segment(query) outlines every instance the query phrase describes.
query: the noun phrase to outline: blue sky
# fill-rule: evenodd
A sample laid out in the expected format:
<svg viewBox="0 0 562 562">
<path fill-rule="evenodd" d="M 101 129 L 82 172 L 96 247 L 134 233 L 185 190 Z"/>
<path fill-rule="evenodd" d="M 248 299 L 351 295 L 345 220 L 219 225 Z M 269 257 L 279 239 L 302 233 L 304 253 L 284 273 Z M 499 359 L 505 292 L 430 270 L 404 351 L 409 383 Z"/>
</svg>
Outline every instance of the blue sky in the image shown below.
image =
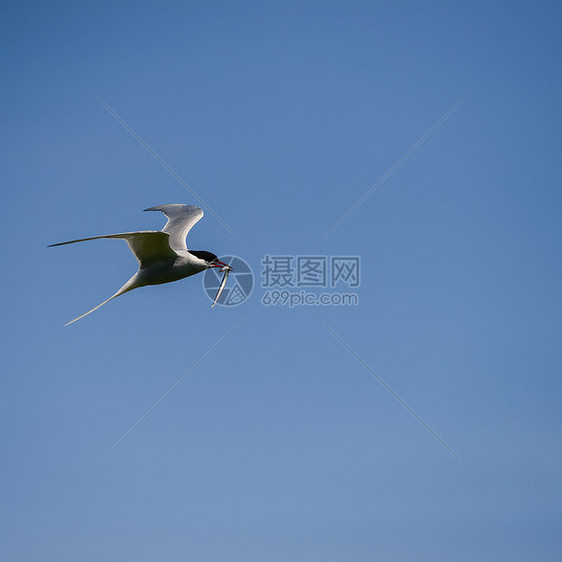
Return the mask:
<svg viewBox="0 0 562 562">
<path fill-rule="evenodd" d="M 558 560 L 561 545 L 560 419 L 561 307 L 561 7 L 556 2 L 325 2 L 4 3 L 2 10 L 2 209 L 4 281 L 2 410 L 3 464 L 3 558 L 14 561 L 139 560 L 193 561 Z M 131 292 L 70 327 L 63 324 L 110 296 L 134 273 L 137 264 L 123 242 L 99 241 L 51 249 L 48 244 L 86 236 L 163 227 L 163 217 L 142 208 L 176 202 L 202 205 L 207 215 L 189 234 L 190 247 L 244 258 L 254 270 L 257 285 L 250 299 L 238 307 L 211 307 L 199 277 Z M 359 306 L 264 307 L 259 266 L 264 255 L 361 256 Z M 319 239 L 462 98 L 462 102 L 323 243 Z M 102 464 L 97 461 L 234 326 L 238 326 Z M 206 207 L 105 109 L 97 95 L 206 203 Z M 373 376 L 374 372 L 463 460 L 468 470 Z M 210 207 L 241 238 L 240 242 L 209 212 Z"/>
</svg>

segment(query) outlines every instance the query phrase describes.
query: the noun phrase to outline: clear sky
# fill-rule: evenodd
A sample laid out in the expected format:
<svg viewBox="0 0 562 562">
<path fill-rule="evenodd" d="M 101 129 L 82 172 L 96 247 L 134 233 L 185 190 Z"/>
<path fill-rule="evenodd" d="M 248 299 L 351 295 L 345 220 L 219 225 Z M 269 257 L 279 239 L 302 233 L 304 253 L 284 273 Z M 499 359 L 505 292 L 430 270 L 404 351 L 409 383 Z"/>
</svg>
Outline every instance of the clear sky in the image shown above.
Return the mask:
<svg viewBox="0 0 562 562">
<path fill-rule="evenodd" d="M 562 10 L 559 2 L 216 2 L 3 2 L 0 20 L 3 76 L 2 97 L 3 360 L 2 395 L 2 559 L 16 562 L 71 561 L 321 562 L 559 560 L 561 548 L 561 254 Z M 198 204 L 207 214 L 189 235 L 190 247 L 243 258 L 253 269 L 257 287 L 241 306 L 211 308 L 200 276 L 128 293 L 68 328 L 63 324 L 112 295 L 137 267 L 124 241 L 103 240 L 51 249 L 48 244 L 87 236 L 163 227 L 164 217 L 141 209 L 165 203 Z M 360 256 L 361 276 L 357 306 L 263 306 L 260 268 L 263 256 Z M 196 369 L 100 464 L 99 460 L 195 365 Z M 394 170 L 324 242 L 321 237 L 391 169 Z M 96 98 L 100 97 L 176 175 L 171 174 Z M 200 359 L 236 327 L 200 364 Z"/>
</svg>

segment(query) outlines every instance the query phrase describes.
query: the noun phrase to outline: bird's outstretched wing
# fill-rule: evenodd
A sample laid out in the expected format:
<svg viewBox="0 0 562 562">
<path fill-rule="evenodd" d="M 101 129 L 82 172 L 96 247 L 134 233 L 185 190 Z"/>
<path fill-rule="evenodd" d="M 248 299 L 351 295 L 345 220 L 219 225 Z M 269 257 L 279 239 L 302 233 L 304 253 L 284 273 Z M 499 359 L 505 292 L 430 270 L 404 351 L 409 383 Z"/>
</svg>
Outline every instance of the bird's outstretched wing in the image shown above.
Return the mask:
<svg viewBox="0 0 562 562">
<path fill-rule="evenodd" d="M 186 237 L 190 229 L 202 218 L 204 214 L 202 209 L 196 206 L 180 204 L 166 204 L 145 209 L 145 211 L 160 211 L 169 219 L 162 231 L 169 234 L 170 239 L 169 244 L 172 249 L 176 251 L 187 251 Z"/>
<path fill-rule="evenodd" d="M 177 256 L 176 252 L 170 247 L 170 235 L 162 231 L 139 231 L 134 232 L 106 235 L 86 238 L 60 243 L 50 245 L 50 247 L 55 246 L 59 246 L 73 243 L 98 239 L 124 239 L 127 243 L 130 249 L 139 263 L 141 268 L 146 267 L 159 260 L 169 258 L 173 258 Z"/>
</svg>

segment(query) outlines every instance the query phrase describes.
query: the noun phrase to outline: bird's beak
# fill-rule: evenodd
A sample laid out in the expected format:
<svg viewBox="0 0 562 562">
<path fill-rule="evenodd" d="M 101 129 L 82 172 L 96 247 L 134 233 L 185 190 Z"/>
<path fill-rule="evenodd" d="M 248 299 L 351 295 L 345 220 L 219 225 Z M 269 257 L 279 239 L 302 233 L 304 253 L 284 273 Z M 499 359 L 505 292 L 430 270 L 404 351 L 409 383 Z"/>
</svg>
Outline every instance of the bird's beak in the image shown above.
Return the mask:
<svg viewBox="0 0 562 562">
<path fill-rule="evenodd" d="M 233 269 L 231 266 L 219 260 L 215 260 L 212 264 L 213 267 L 218 267 L 222 268 L 221 271 L 226 271 L 224 270 L 232 271 Z"/>
</svg>

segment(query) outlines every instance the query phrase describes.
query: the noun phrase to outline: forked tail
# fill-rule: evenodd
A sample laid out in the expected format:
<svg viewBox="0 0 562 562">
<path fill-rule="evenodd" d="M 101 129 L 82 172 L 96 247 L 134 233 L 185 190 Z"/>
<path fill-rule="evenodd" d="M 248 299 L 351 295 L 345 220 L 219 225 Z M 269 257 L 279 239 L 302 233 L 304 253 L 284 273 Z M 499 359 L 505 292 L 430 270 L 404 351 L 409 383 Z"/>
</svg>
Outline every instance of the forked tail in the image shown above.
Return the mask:
<svg viewBox="0 0 562 562">
<path fill-rule="evenodd" d="M 106 300 L 101 303 L 94 308 L 65 324 L 67 326 L 83 318 L 98 309 L 111 300 L 127 292 L 136 288 L 141 285 L 136 284 L 137 274 L 136 274 L 113 295 Z"/>
</svg>

